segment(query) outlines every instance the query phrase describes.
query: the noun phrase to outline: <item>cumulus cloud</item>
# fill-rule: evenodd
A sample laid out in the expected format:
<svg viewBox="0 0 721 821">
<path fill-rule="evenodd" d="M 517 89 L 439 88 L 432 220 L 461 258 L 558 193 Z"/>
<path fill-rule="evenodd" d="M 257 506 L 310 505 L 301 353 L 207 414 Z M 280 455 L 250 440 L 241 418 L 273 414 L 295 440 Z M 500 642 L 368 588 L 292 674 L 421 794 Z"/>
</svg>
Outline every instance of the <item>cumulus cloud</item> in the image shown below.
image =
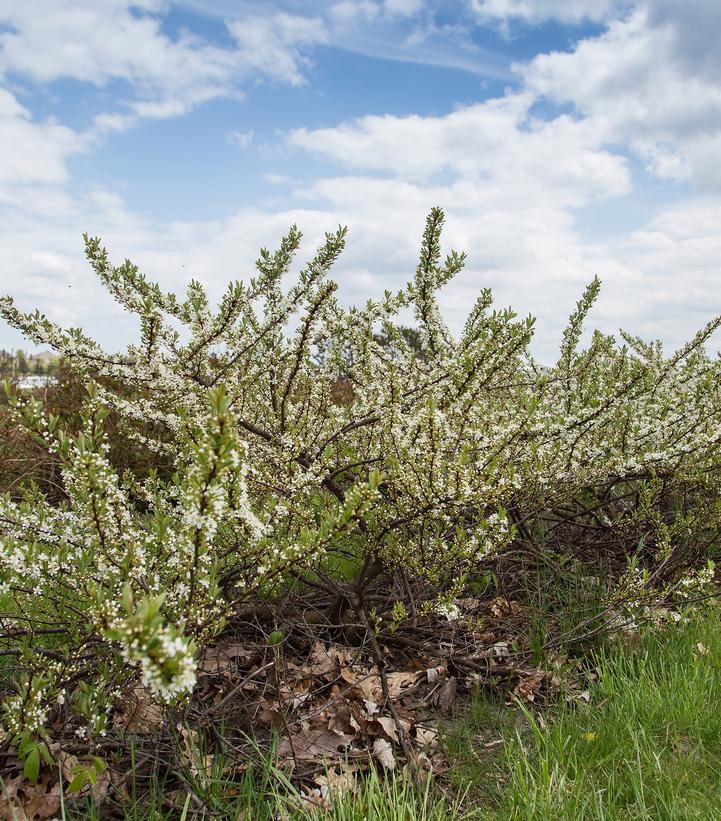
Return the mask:
<svg viewBox="0 0 721 821">
<path fill-rule="evenodd" d="M 718 43 L 721 36 L 721 5 L 715 0 L 684 0 L 683 4 L 675 0 L 648 0 L 646 6 L 649 25 L 653 27 L 669 26 L 673 31 L 675 57 L 694 72 L 705 74 L 711 80 L 718 77 L 718 70 L 721 65 L 721 53 L 718 48 Z"/>
<path fill-rule="evenodd" d="M 11 185 L 38 183 L 58 183 L 67 179 L 66 160 L 71 154 L 84 150 L 84 140 L 70 129 L 54 122 L 34 123 L 30 113 L 8 90 L 0 88 L 0 184 Z"/>
<path fill-rule="evenodd" d="M 254 137 L 254 133 L 252 129 L 247 131 L 238 130 L 232 131 L 226 136 L 229 143 L 241 149 L 249 148 L 253 141 Z"/>
<path fill-rule="evenodd" d="M 624 19 L 613 21 L 603 35 L 581 41 L 572 51 L 538 55 L 527 65 L 519 68 L 526 89 L 535 95 L 559 102 L 571 102 L 591 126 L 609 143 L 628 144 L 656 175 L 678 180 L 690 180 L 699 190 L 721 191 L 721 175 L 718 158 L 721 147 L 721 87 L 716 76 L 708 75 L 703 60 L 696 69 L 685 60 L 686 47 L 682 31 L 667 13 L 662 21 L 644 8 Z"/>
<path fill-rule="evenodd" d="M 383 7 L 385 12 L 390 15 L 395 15 L 403 17 L 415 15 L 422 10 L 424 6 L 424 0 L 384 0 Z"/>
<path fill-rule="evenodd" d="M 579 236 L 572 214 L 563 207 L 536 203 L 505 205 L 502 197 L 462 181 L 441 185 L 344 176 L 323 178 L 302 190 L 298 206 L 270 213 L 262 208 L 246 208 L 215 221 L 165 221 L 133 213 L 117 195 L 97 189 L 80 198 L 56 195 L 43 217 L 38 201 L 10 210 L 0 230 L 0 282 L 3 291 L 11 290 L 25 309 L 43 308 L 56 321 L 82 326 L 111 348 L 121 346 L 136 336 L 135 323 L 102 292 L 83 258 L 80 234 L 84 229 L 102 236 L 117 263 L 128 256 L 163 287 L 181 292 L 192 277 L 202 280 L 216 299 L 228 278 L 251 276 L 259 246 L 274 247 L 291 223 L 297 223 L 306 235 L 297 268 L 322 240 L 323 233 L 341 222 L 351 227 L 347 249 L 333 272 L 340 284 L 340 298 L 347 304 L 380 295 L 387 287 L 401 287 L 414 271 L 425 215 L 434 204 L 445 204 L 448 218 L 444 247 L 468 251 L 467 269 L 442 293 L 442 309 L 457 332 L 480 287 L 492 286 L 499 306 L 511 305 L 521 314 L 532 313 L 538 317 L 535 353 L 546 363 L 555 357 L 564 319 L 593 274 L 601 275 L 604 291 L 589 323 L 612 333 L 624 326 L 648 338 L 663 337 L 671 348 L 679 345 L 721 307 L 720 242 L 717 231 L 721 200 L 691 203 L 668 210 L 628 237 L 597 243 Z M 2 338 L 5 345 L 22 343 L 5 330 Z"/>
<path fill-rule="evenodd" d="M 588 123 L 563 115 L 549 121 L 531 116 L 532 94 L 513 94 L 461 109 L 442 117 L 398 116 L 368 116 L 331 128 L 294 130 L 287 137 L 290 145 L 312 151 L 348 168 L 383 171 L 403 179 L 423 181 L 447 171 L 470 184 L 471 190 L 479 189 L 477 199 L 485 199 L 485 192 L 491 192 L 510 205 L 530 201 L 579 205 L 598 196 L 616 196 L 630 191 L 630 176 L 626 159 L 605 149 L 602 139 Z"/>
<path fill-rule="evenodd" d="M 257 16 L 229 22 L 228 27 L 238 45 L 238 54 L 245 71 L 253 71 L 270 79 L 297 85 L 304 84 L 303 69 L 310 63 L 303 53 L 303 47 L 316 45 L 327 42 L 327 34 L 323 21 L 317 17 L 309 18 L 280 12 L 268 17 Z"/>
<path fill-rule="evenodd" d="M 0 24 L 7 29 L 0 33 L 0 74 L 15 74 L 43 83 L 67 77 L 101 87 L 113 80 L 124 80 L 130 88 L 124 114 L 113 113 L 99 117 L 95 125 L 102 129 L 120 129 L 135 123 L 139 117 L 163 118 L 178 115 L 207 100 L 241 93 L 242 84 L 255 77 L 300 86 L 308 60 L 304 49 L 325 41 L 326 34 L 322 20 L 280 12 L 262 16 L 257 14 L 228 24 L 233 46 L 219 46 L 186 30 L 172 37 L 163 30 L 163 13 L 167 4 L 158 0 L 96 0 L 92 4 L 78 0 L 36 0 L 32 3 L 7 3 L 0 5 Z"/>
</svg>

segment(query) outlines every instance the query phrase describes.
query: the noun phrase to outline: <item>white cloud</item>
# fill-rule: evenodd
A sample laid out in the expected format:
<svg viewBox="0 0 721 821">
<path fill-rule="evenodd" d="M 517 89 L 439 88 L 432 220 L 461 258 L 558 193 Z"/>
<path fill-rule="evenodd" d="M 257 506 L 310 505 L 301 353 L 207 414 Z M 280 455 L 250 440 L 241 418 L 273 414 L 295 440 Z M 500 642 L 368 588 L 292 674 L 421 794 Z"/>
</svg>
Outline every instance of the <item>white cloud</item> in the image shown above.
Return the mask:
<svg viewBox="0 0 721 821">
<path fill-rule="evenodd" d="M 293 178 L 289 177 L 290 176 L 274 173 L 264 173 L 264 180 L 272 185 L 292 185 L 294 182 Z"/>
<path fill-rule="evenodd" d="M 327 42 L 327 32 L 321 19 L 316 17 L 310 18 L 287 14 L 281 12 L 269 17 L 251 17 L 229 22 L 228 27 L 237 42 L 245 67 L 271 79 L 300 86 L 305 80 L 302 70 L 310 63 L 302 52 L 303 47 L 321 44 Z"/>
<path fill-rule="evenodd" d="M 545 362 L 554 358 L 563 323 L 585 284 L 597 273 L 604 282 L 602 297 L 589 323 L 611 332 L 622 326 L 648 337 L 660 337 L 676 347 L 715 312 L 721 311 L 721 242 L 717 228 L 721 214 L 721 201 L 715 198 L 670 209 L 630 236 L 602 243 L 589 241 L 578 234 L 573 217 L 564 205 L 534 198 L 524 204 L 520 192 L 507 200 L 500 189 L 463 180 L 442 184 L 344 176 L 320 179 L 302 191 L 304 205 L 271 213 L 259 208 L 244 208 L 222 220 L 199 222 L 168 222 L 132 213 L 118 195 L 98 190 L 81 197 L 64 197 L 59 190 L 38 192 L 34 199 L 10 204 L 0 225 L 0 292 L 12 292 L 26 310 L 39 307 L 64 324 L 80 324 L 111 348 L 119 347 L 136 337 L 134 322 L 116 306 L 97 284 L 82 255 L 81 231 L 100 234 L 116 262 L 128 256 L 164 287 L 181 291 L 193 276 L 208 284 L 212 297 L 218 297 L 228 279 L 250 276 L 260 246 L 274 247 L 292 222 L 298 223 L 306 237 L 297 267 L 339 222 L 350 226 L 348 247 L 334 271 L 343 302 L 363 301 L 389 287 L 399 287 L 413 274 L 425 215 L 434 204 L 445 205 L 448 219 L 444 245 L 468 251 L 467 269 L 443 292 L 442 305 L 454 328 L 459 331 L 469 306 L 482 286 L 493 287 L 497 304 L 538 316 L 537 353 Z M 20 345 L 20 339 L 1 330 L 0 345 Z"/>
<path fill-rule="evenodd" d="M 492 192 L 509 205 L 528 200 L 578 205 L 594 198 L 620 195 L 630 190 L 630 177 L 625 158 L 606 150 L 594 129 L 584 122 L 563 115 L 549 122 L 532 117 L 529 112 L 534 99 L 530 94 L 511 94 L 461 109 L 443 117 L 397 116 L 366 116 L 334 128 L 294 130 L 288 137 L 290 145 L 313 151 L 347 168 L 382 171 L 407 180 L 425 181 L 447 171 L 470 183 L 485 200 L 485 192 Z"/>
<path fill-rule="evenodd" d="M 385 13 L 394 16 L 404 17 L 416 15 L 424 8 L 424 0 L 384 0 L 383 7 Z"/>
<path fill-rule="evenodd" d="M 715 0 L 685 0 L 681 3 L 676 0 L 647 0 L 646 6 L 650 27 L 670 26 L 674 33 L 676 57 L 690 70 L 703 73 L 711 80 L 718 79 L 718 70 L 721 65 L 721 53 L 718 47 L 718 43 L 721 36 L 721 5 Z"/>
<path fill-rule="evenodd" d="M 21 105 L 9 91 L 0 88 L 0 184 L 13 185 L 35 183 L 59 183 L 67 179 L 67 170 L 65 162 L 68 156 L 84 150 L 84 140 L 70 129 L 53 122 L 34 123 L 28 110 Z"/>
<path fill-rule="evenodd" d="M 283 13 L 251 17 L 228 24 L 235 45 L 223 48 L 185 30 L 173 38 L 163 31 L 161 11 L 166 10 L 166 2 L 121 0 L 35 0 L 31 3 L 6 3 L 0 6 L 0 24 L 8 28 L 0 33 L 0 73 L 14 73 L 41 83 L 68 77 L 100 87 L 116 79 L 127 81 L 131 90 L 125 103 L 127 113 L 105 115 L 96 121 L 99 128 L 119 129 L 134 124 L 138 117 L 174 117 L 211 98 L 239 95 L 243 83 L 256 77 L 299 86 L 303 81 L 303 71 L 309 63 L 304 49 L 325 41 L 325 30 L 321 20 Z"/>
<path fill-rule="evenodd" d="M 381 5 L 373 0 L 340 0 L 331 5 L 329 9 L 329 14 L 330 18 L 334 23 L 343 27 L 355 25 L 360 21 L 370 21 L 375 20 L 381 15 Z"/>
<path fill-rule="evenodd" d="M 716 74 L 709 75 L 703 62 L 699 67 L 691 66 L 683 56 L 685 49 L 681 31 L 670 18 L 654 24 L 647 11 L 639 10 L 626 19 L 614 21 L 602 36 L 581 41 L 572 51 L 538 55 L 528 66 L 519 67 L 527 90 L 537 96 L 544 96 L 559 102 L 571 102 L 592 128 L 610 143 L 628 144 L 647 164 L 653 173 L 673 179 L 686 179 L 702 190 L 721 190 L 721 175 L 718 158 L 721 147 L 721 85 Z"/>
<path fill-rule="evenodd" d="M 226 136 L 229 143 L 241 149 L 248 149 L 253 142 L 254 134 L 253 129 L 245 131 L 237 130 L 231 132 Z"/>
<path fill-rule="evenodd" d="M 606 19 L 617 4 L 614 0 L 469 0 L 469 6 L 471 10 L 481 22 L 502 21 L 512 19 L 534 24 L 553 19 L 566 23 L 577 23 L 585 19 L 598 21 Z"/>
<path fill-rule="evenodd" d="M 325 129 L 301 128 L 288 135 L 288 144 L 301 155 L 309 151 L 333 165 L 308 183 L 267 171 L 265 180 L 288 190 L 276 212 L 250 207 L 214 221 L 172 222 L 133 213 L 119 196 L 107 190 L 76 191 L 68 185 L 67 157 L 89 146 L 88 138 L 53 122 L 36 122 L 8 91 L 0 95 L 0 291 L 12 291 L 26 308 L 43 307 L 55 320 L 84 326 L 112 347 L 133 338 L 132 322 L 95 285 L 82 256 L 81 231 L 101 234 L 116 260 L 129 256 L 165 287 L 181 290 L 192 276 L 201 278 L 217 296 L 227 278 L 250 275 L 259 246 L 273 246 L 293 221 L 307 233 L 306 254 L 340 221 L 351 226 L 348 249 L 335 270 L 346 302 L 374 296 L 412 276 L 425 215 L 434 204 L 447 208 L 446 246 L 468 251 L 468 269 L 443 295 L 443 305 L 456 329 L 479 287 L 493 286 L 499 303 L 539 315 L 537 352 L 546 361 L 552 358 L 566 317 L 586 282 L 599 273 L 605 286 L 591 323 L 613 332 L 619 325 L 677 346 L 721 306 L 721 242 L 718 231 L 721 203 L 716 195 L 664 209 L 644 226 L 641 216 L 630 238 L 620 230 L 603 241 L 579 230 L 575 216 L 591 203 L 601 218 L 632 192 L 630 147 L 656 175 L 721 192 L 719 165 L 721 104 L 713 54 L 703 59 L 670 0 L 655 0 L 651 7 L 612 21 L 602 35 L 579 42 L 571 51 L 541 56 L 518 69 L 523 88 L 440 117 L 366 116 Z M 138 14 L 126 2 L 103 0 L 96 5 L 64 2 L 79 29 L 63 43 L 49 42 L 49 30 L 22 10 L 15 30 L 0 36 L 1 66 L 35 78 L 72 76 L 98 85 L 119 77 L 133 86 L 127 109 L 98 116 L 95 129 L 125 128 L 139 117 L 175 116 L 215 94 L 232 95 L 251 77 L 301 85 L 308 69 L 307 56 L 314 44 L 334 41 L 344 16 L 348 33 L 356 24 L 372 35 L 379 20 L 420 13 L 413 3 L 336 3 L 323 19 L 314 4 L 311 18 L 270 11 L 228 25 L 236 46 L 222 49 L 186 33 L 170 38 L 157 23 L 162 6 L 148 1 Z M 569 21 L 606 14 L 611 5 L 487 0 L 475 10 L 537 22 L 543 15 Z M 542 97 L 575 107 L 571 114 L 536 116 L 534 105 Z M 84 43 L 100 6 L 118 30 L 101 28 L 93 45 Z M 252 131 L 238 131 L 233 138 L 243 147 L 251 143 Z M 380 37 L 368 49 L 384 49 Z M 710 10 L 709 29 L 719 23 Z M 695 14 L 704 3 L 690 0 Z"/>
<path fill-rule="evenodd" d="M 294 15 L 301 10 L 306 17 L 322 21 L 326 36 L 325 43 L 331 48 L 375 58 L 450 68 L 473 73 L 488 78 L 513 80 L 506 55 L 477 44 L 472 35 L 474 19 L 457 0 L 452 4 L 414 0 L 297 0 L 274 0 L 268 3 L 254 3 L 249 0 L 179 0 L 182 6 L 223 21 L 243 21 L 257 16 L 262 7 L 268 17 L 279 11 Z M 448 13 L 447 5 L 453 6 L 454 20 Z"/>
</svg>

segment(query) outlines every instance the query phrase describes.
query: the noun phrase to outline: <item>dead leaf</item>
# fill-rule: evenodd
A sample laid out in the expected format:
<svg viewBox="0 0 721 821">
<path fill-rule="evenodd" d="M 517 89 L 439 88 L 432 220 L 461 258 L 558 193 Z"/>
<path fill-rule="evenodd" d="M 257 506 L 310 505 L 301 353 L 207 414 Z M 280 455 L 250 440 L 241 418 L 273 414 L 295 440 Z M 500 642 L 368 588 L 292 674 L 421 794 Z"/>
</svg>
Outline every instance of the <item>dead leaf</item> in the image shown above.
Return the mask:
<svg viewBox="0 0 721 821">
<path fill-rule="evenodd" d="M 57 759 L 59 762 L 61 769 L 63 778 L 66 783 L 70 783 L 74 777 L 74 769 L 78 764 L 78 757 L 61 750 L 57 753 Z"/>
<path fill-rule="evenodd" d="M 326 802 L 323 798 L 320 788 L 304 788 L 300 794 L 292 798 L 290 804 L 295 805 L 295 809 L 305 815 L 309 812 L 313 812 L 317 809 L 325 806 Z M 284 814 L 278 817 L 284 821 L 290 821 L 291 816 Z"/>
<path fill-rule="evenodd" d="M 395 769 L 396 762 L 391 745 L 386 739 L 381 738 L 377 738 L 374 743 L 373 748 L 373 755 L 386 769 L 391 770 Z"/>
<path fill-rule="evenodd" d="M 371 717 L 380 712 L 380 706 L 376 702 L 369 699 L 365 699 L 363 701 L 367 717 Z"/>
<path fill-rule="evenodd" d="M 486 657 L 507 658 L 510 654 L 510 644 L 506 641 L 498 641 L 486 650 L 482 655 Z"/>
<path fill-rule="evenodd" d="M 514 695 L 526 701 L 533 702 L 540 689 L 544 682 L 547 674 L 543 671 L 536 671 L 520 681 L 513 691 Z"/>
<path fill-rule="evenodd" d="M 438 666 L 427 669 L 426 673 L 427 675 L 427 682 L 432 684 L 436 682 L 440 678 L 446 674 L 446 668 L 443 666 Z"/>
<path fill-rule="evenodd" d="M 340 757 L 353 740 L 353 735 L 342 733 L 324 728 L 314 728 L 295 733 L 290 733 L 282 738 L 278 747 L 278 754 L 280 758 L 293 759 L 308 761 L 320 761 L 324 759 Z"/>
<path fill-rule="evenodd" d="M 354 791 L 356 785 L 355 780 L 354 773 L 346 768 L 339 773 L 335 769 L 330 769 L 324 774 L 320 774 L 314 778 L 314 783 L 319 787 L 321 796 L 325 802 L 331 799 L 340 799 L 345 795 Z"/>
<path fill-rule="evenodd" d="M 389 695 L 391 699 L 396 699 L 402 694 L 403 690 L 408 689 L 416 683 L 419 673 L 416 671 L 400 671 L 396 672 L 387 673 Z"/>
<path fill-rule="evenodd" d="M 362 693 L 366 700 L 377 704 L 383 701 L 381 680 L 379 674 L 370 674 L 358 679 L 355 683 L 357 687 Z"/>
<path fill-rule="evenodd" d="M 204 654 L 200 667 L 204 672 L 217 674 L 238 666 L 248 667 L 255 661 L 258 654 L 257 650 L 251 649 L 244 645 L 235 644 L 219 645 L 209 648 Z"/>
<path fill-rule="evenodd" d="M 60 785 L 57 781 L 51 785 L 49 780 L 51 776 L 45 775 L 34 785 L 30 784 L 21 773 L 14 779 L 8 779 L 3 782 L 2 787 L 0 807 L 0 820 L 5 821 L 44 821 L 58 817 L 60 810 Z"/>
<path fill-rule="evenodd" d="M 380 725 L 384 734 L 391 740 L 397 743 L 399 741 L 396 724 L 393 718 L 389 716 L 378 716 L 373 722 Z"/>
<path fill-rule="evenodd" d="M 201 748 L 199 742 L 199 736 L 196 730 L 190 731 L 181 723 L 178 723 L 177 727 L 183 742 L 183 746 L 185 754 L 183 764 L 197 777 L 201 775 L 211 775 L 213 771 L 214 761 L 214 756 L 210 754 L 201 755 Z"/>
<path fill-rule="evenodd" d="M 349 667 L 345 667 L 340 670 L 340 677 L 348 684 L 354 685 L 358 682 L 359 673 L 353 669 Z"/>
<path fill-rule="evenodd" d="M 441 690 L 438 696 L 437 703 L 440 710 L 445 714 L 449 714 L 451 711 L 452 705 L 456 695 L 457 687 L 457 680 L 454 676 L 450 677 Z"/>
<path fill-rule="evenodd" d="M 426 748 L 438 746 L 438 730 L 434 728 L 429 728 L 417 726 L 416 729 L 416 738 L 420 746 Z"/>
<path fill-rule="evenodd" d="M 339 732 L 353 735 L 357 733 L 361 730 L 361 726 L 349 705 L 344 705 L 333 712 L 330 717 L 328 723 L 328 729 Z"/>
<path fill-rule="evenodd" d="M 263 723 L 270 725 L 271 729 L 278 730 L 284 726 L 284 718 L 282 710 L 276 701 L 264 700 L 261 704 L 257 716 L 258 720 Z"/>
<path fill-rule="evenodd" d="M 352 657 L 347 648 L 335 645 L 326 648 L 321 642 L 316 641 L 313 646 L 309 661 L 309 671 L 312 676 L 321 677 L 329 681 L 337 677 L 342 667 L 350 667 L 352 662 Z"/>
<path fill-rule="evenodd" d="M 504 597 L 498 596 L 491 602 L 490 609 L 491 613 L 497 618 L 510 615 L 515 615 L 521 613 L 521 607 L 518 601 L 509 601 Z"/>
<path fill-rule="evenodd" d="M 136 732 L 151 732 L 160 728 L 163 723 L 163 713 L 161 708 L 151 697 L 146 688 L 139 686 L 134 688 L 131 694 L 124 700 L 122 712 L 117 713 L 114 720 L 115 725 Z"/>
</svg>

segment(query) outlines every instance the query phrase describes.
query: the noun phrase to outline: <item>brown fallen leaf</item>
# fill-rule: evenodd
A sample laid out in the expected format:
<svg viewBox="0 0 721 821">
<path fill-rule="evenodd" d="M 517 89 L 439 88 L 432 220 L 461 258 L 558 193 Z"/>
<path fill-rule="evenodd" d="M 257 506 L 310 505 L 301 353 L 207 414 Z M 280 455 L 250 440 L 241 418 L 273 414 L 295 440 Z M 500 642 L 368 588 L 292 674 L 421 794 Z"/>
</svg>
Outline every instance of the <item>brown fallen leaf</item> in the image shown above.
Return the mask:
<svg viewBox="0 0 721 821">
<path fill-rule="evenodd" d="M 59 817 L 60 807 L 60 786 L 58 782 L 50 784 L 50 776 L 45 775 L 34 785 L 25 779 L 21 772 L 15 779 L 8 779 L 3 782 L 0 794 L 0 820 L 5 821 L 43 821 Z"/>
<path fill-rule="evenodd" d="M 323 774 L 318 775 L 314 778 L 314 782 L 318 787 L 323 800 L 341 798 L 345 795 L 354 791 L 356 785 L 354 773 L 348 769 L 344 769 L 339 772 L 333 769 L 329 769 Z"/>
<path fill-rule="evenodd" d="M 379 713 L 381 709 L 378 703 L 367 698 L 363 700 L 366 716 L 369 718 Z"/>
<path fill-rule="evenodd" d="M 62 750 L 57 753 L 57 759 L 59 763 L 64 781 L 69 784 L 73 780 L 74 776 L 73 769 L 78 765 L 79 761 L 78 757 Z"/>
<path fill-rule="evenodd" d="M 391 770 L 395 769 L 396 762 L 390 742 L 382 738 L 377 738 L 373 746 L 373 755 L 386 769 Z"/>
<path fill-rule="evenodd" d="M 369 674 L 357 679 L 355 683 L 358 690 L 362 693 L 365 700 L 377 704 L 383 702 L 381 678 L 377 673 Z"/>
<path fill-rule="evenodd" d="M 397 743 L 399 740 L 395 720 L 389 716 L 377 716 L 372 723 L 374 725 L 379 725 L 384 735 L 389 739 Z"/>
<path fill-rule="evenodd" d="M 491 613 L 497 618 L 510 615 L 515 615 L 521 613 L 521 605 L 516 601 L 509 601 L 504 597 L 498 596 L 491 602 L 490 609 Z"/>
<path fill-rule="evenodd" d="M 388 690 L 390 698 L 395 700 L 416 683 L 420 674 L 426 671 L 394 671 L 387 674 Z M 356 685 L 366 699 L 379 704 L 383 703 L 383 690 L 380 676 L 375 668 L 370 674 L 357 680 Z"/>
<path fill-rule="evenodd" d="M 267 724 L 274 730 L 279 730 L 284 726 L 285 720 L 282 708 L 277 702 L 273 700 L 266 699 L 261 702 L 257 715 L 257 719 L 262 723 Z"/>
<path fill-rule="evenodd" d="M 434 728 L 430 728 L 418 726 L 416 728 L 416 738 L 420 746 L 426 748 L 430 748 L 438 746 L 438 730 Z"/>
<path fill-rule="evenodd" d="M 346 704 L 334 711 L 330 716 L 328 722 L 328 729 L 342 733 L 354 735 L 361 731 L 361 725 L 349 705 Z"/>
<path fill-rule="evenodd" d="M 212 775 L 214 764 L 214 756 L 210 754 L 201 755 L 201 749 L 198 732 L 194 730 L 190 731 L 182 723 L 178 723 L 177 728 L 183 741 L 184 755 L 181 759 L 184 765 L 197 777 L 201 775 Z"/>
<path fill-rule="evenodd" d="M 508 641 L 497 641 L 481 654 L 483 657 L 492 658 L 507 658 L 510 654 L 510 646 Z"/>
<path fill-rule="evenodd" d="M 345 667 L 340 670 L 340 678 L 348 684 L 354 685 L 357 683 L 360 676 L 360 673 L 352 668 L 348 667 Z"/>
<path fill-rule="evenodd" d="M 282 738 L 278 747 L 278 754 L 280 758 L 308 761 L 319 761 L 330 758 L 340 758 L 355 736 L 319 727 L 287 735 Z"/>
<path fill-rule="evenodd" d="M 308 668 L 311 675 L 317 677 L 321 677 L 329 681 L 337 677 L 341 668 L 352 666 L 352 655 L 350 655 L 347 648 L 335 645 L 328 647 L 324 646 L 320 641 L 316 641 L 313 646 L 308 664 Z"/>
<path fill-rule="evenodd" d="M 419 675 L 419 671 L 400 671 L 396 672 L 387 673 L 389 696 L 393 699 L 398 698 L 404 690 L 409 688 L 415 684 Z"/>
<path fill-rule="evenodd" d="M 146 688 L 139 686 L 134 688 L 132 692 L 123 702 L 123 710 L 115 714 L 114 724 L 119 727 L 141 733 L 153 732 L 163 725 L 163 713 L 161 708 L 151 697 Z"/>
<path fill-rule="evenodd" d="M 456 695 L 457 687 L 457 679 L 452 675 L 444 685 L 438 694 L 437 703 L 440 710 L 445 714 L 449 714 L 451 711 L 452 705 Z"/>
<path fill-rule="evenodd" d="M 546 678 L 546 673 L 543 671 L 536 671 L 520 681 L 513 691 L 514 695 L 521 699 L 531 702 L 533 702 Z"/>
<path fill-rule="evenodd" d="M 257 659 L 258 651 L 241 644 L 229 644 L 212 647 L 205 651 L 200 666 L 201 670 L 208 673 L 220 673 L 238 666 L 249 667 Z"/>
<path fill-rule="evenodd" d="M 427 682 L 432 684 L 445 675 L 447 671 L 445 666 L 438 666 L 430 668 L 426 669 Z"/>
</svg>

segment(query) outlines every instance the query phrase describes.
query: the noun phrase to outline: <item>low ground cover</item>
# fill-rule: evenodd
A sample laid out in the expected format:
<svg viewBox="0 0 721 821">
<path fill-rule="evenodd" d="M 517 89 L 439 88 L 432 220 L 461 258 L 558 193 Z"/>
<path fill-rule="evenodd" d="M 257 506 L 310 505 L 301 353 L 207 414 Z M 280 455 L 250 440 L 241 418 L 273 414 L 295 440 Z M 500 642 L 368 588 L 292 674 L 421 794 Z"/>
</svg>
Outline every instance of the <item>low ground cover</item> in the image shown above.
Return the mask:
<svg viewBox="0 0 721 821">
<path fill-rule="evenodd" d="M 712 609 L 695 614 L 682 624 L 646 628 L 605 643 L 587 658 L 595 680 L 589 684 L 588 701 L 561 699 L 545 711 L 533 713 L 527 705 L 514 709 L 482 697 L 474 706 L 463 731 L 450 741 L 455 783 L 469 785 L 474 804 L 483 808 L 480 817 L 491 819 L 589 819 L 677 819 L 681 821 L 718 818 L 721 787 L 721 637 L 718 610 Z M 489 748 L 473 742 L 480 731 L 486 739 L 494 726 L 503 744 Z"/>
<path fill-rule="evenodd" d="M 272 756 L 257 755 L 254 766 L 229 778 L 226 760 L 219 756 L 204 773 L 201 754 L 184 770 L 185 787 L 153 777 L 138 797 L 116 807 L 117 816 L 142 821 L 178 818 L 286 819 L 344 821 L 429 821 L 482 819 L 486 821 L 605 819 L 672 819 L 682 821 L 717 818 L 721 789 L 721 639 L 719 612 L 714 606 L 688 614 L 680 624 L 648 625 L 609 639 L 584 658 L 589 689 L 583 698 L 568 698 L 561 693 L 541 709 L 504 691 L 478 690 L 468 702 L 458 706 L 454 720 L 442 722 L 441 736 L 448 763 L 447 772 L 419 784 L 406 774 L 379 775 L 371 769 L 363 780 L 331 767 L 317 774 L 313 790 L 299 787 Z M 87 800 L 78 807 L 70 800 L 63 819 L 107 818 L 108 804 Z M 12 791 L 18 784 L 7 782 L 4 789 Z"/>
</svg>

